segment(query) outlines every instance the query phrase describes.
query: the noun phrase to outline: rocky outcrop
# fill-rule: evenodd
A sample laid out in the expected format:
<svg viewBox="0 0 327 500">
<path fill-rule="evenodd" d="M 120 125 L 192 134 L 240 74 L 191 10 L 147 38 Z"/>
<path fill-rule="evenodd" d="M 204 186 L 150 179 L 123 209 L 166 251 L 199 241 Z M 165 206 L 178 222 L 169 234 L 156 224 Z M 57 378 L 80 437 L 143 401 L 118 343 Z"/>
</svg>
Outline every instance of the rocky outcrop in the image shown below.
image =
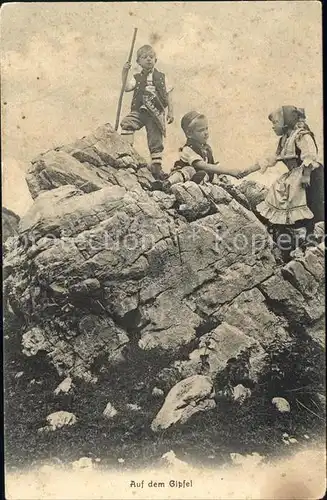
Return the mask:
<svg viewBox="0 0 327 500">
<path fill-rule="evenodd" d="M 20 218 L 12 211 L 4 207 L 2 207 L 2 241 L 4 242 L 10 237 L 17 235 L 18 231 L 18 226 Z"/>
<path fill-rule="evenodd" d="M 240 365 L 242 374 L 231 381 L 233 386 L 250 381 L 255 384 L 267 363 L 266 353 L 276 341 L 289 341 L 297 330 L 312 332 L 312 342 L 319 340 L 324 310 L 324 249 L 322 245 L 307 252 L 303 261 L 294 261 L 283 268 L 276 262 L 272 250 L 272 242 L 265 228 L 250 209 L 262 195 L 263 190 L 250 183 L 235 187 L 224 177 L 218 185 L 197 185 L 192 182 L 176 185 L 171 195 L 151 190 L 153 178 L 141 157 L 114 132 L 110 125 L 104 125 L 89 137 L 39 156 L 32 164 L 26 178 L 35 203 L 20 221 L 17 237 L 9 238 L 5 246 L 5 293 L 13 311 L 23 319 L 25 325 L 21 337 L 23 353 L 30 357 L 44 351 L 62 377 L 96 382 L 99 375 L 112 366 L 123 366 L 136 356 L 158 360 L 160 364 L 154 386 L 165 393 L 182 380 L 206 380 L 209 387 L 233 365 Z"/>
<path fill-rule="evenodd" d="M 124 180 L 119 173 L 119 168 L 147 166 L 145 160 L 140 157 L 137 152 L 116 133 L 110 124 L 99 127 L 92 135 L 78 140 L 71 144 L 59 147 L 42 154 L 32 161 L 26 177 L 27 184 L 34 199 L 42 192 L 51 190 L 64 185 L 73 185 L 85 192 L 85 194 L 112 184 L 126 183 L 129 179 L 128 174 Z M 139 176 L 141 180 L 143 174 L 147 178 L 147 172 L 142 171 Z"/>
</svg>

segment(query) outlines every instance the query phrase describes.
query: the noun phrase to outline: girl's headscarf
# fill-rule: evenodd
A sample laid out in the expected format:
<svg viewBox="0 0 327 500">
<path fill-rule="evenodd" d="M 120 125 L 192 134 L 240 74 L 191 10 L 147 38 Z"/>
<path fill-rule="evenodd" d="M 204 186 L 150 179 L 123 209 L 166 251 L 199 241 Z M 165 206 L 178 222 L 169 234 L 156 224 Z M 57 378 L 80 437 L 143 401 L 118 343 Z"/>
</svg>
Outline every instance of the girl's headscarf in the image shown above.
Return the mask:
<svg viewBox="0 0 327 500">
<path fill-rule="evenodd" d="M 285 129 L 292 129 L 296 127 L 300 127 L 305 129 L 310 130 L 308 126 L 305 122 L 306 115 L 305 114 L 305 110 L 302 108 L 298 108 L 294 106 L 290 105 L 286 105 L 279 108 L 268 116 L 268 119 L 272 121 L 275 116 L 281 117 L 281 120 Z"/>
<path fill-rule="evenodd" d="M 315 144 L 317 151 L 318 150 L 314 134 L 313 133 L 307 124 L 305 120 L 306 116 L 304 108 L 298 108 L 294 106 L 290 105 L 286 105 L 279 108 L 268 116 L 268 120 L 272 121 L 275 116 L 281 119 L 285 133 L 289 129 L 303 130 L 310 134 Z"/>
</svg>

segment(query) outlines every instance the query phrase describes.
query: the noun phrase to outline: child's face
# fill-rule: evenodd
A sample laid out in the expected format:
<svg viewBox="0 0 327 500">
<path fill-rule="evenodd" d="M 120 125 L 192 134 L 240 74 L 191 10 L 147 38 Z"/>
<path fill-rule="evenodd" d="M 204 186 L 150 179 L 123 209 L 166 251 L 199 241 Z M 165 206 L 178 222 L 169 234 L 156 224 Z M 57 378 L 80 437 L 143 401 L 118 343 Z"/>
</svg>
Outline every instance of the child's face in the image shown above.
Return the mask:
<svg viewBox="0 0 327 500">
<path fill-rule="evenodd" d="M 137 61 L 138 63 L 144 70 L 151 71 L 154 67 L 156 63 L 156 55 L 153 50 L 152 52 L 150 50 L 143 53 L 139 56 Z"/>
<path fill-rule="evenodd" d="M 203 118 L 204 119 L 200 119 L 196 120 L 196 121 L 187 135 L 188 137 L 189 138 L 201 144 L 206 144 L 207 141 L 209 137 L 208 124 L 208 123 L 207 119 Z"/>
<path fill-rule="evenodd" d="M 280 136 L 284 134 L 284 122 L 283 117 L 281 113 L 276 113 L 272 115 L 271 120 L 272 124 L 272 128 L 277 136 Z"/>
</svg>

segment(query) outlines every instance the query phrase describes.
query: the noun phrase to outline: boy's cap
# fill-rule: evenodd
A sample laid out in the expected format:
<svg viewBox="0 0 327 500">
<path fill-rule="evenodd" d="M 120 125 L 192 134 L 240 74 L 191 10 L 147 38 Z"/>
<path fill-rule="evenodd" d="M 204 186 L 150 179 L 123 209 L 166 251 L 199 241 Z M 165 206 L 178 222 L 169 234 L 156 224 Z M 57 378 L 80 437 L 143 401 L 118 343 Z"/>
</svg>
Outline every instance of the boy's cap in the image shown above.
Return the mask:
<svg viewBox="0 0 327 500">
<path fill-rule="evenodd" d="M 193 122 L 201 117 L 203 117 L 203 114 L 199 113 L 196 111 L 190 111 L 183 116 L 181 120 L 181 127 L 183 130 L 185 134 L 186 134 L 190 127 Z"/>
</svg>

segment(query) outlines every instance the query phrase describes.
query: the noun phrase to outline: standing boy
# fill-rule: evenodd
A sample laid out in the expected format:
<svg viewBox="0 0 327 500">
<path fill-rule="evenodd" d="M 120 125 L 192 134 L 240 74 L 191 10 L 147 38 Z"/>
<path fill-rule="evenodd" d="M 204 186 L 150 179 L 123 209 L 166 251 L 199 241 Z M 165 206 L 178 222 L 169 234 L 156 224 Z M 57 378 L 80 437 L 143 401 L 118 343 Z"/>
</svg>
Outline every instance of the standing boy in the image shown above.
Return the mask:
<svg viewBox="0 0 327 500">
<path fill-rule="evenodd" d="M 131 106 L 131 111 L 121 122 L 122 135 L 133 145 L 134 132 L 141 129 L 145 126 L 147 134 L 147 140 L 149 149 L 151 156 L 151 170 L 155 178 L 160 179 L 164 178 L 164 174 L 162 170 L 162 155 L 164 148 L 163 140 L 166 134 L 165 118 L 169 124 L 173 122 L 174 118 L 173 113 L 172 92 L 173 88 L 170 86 L 164 73 L 158 71 L 155 67 L 157 60 L 156 53 L 150 45 L 145 45 L 137 50 L 137 62 L 142 68 L 141 72 L 134 75 L 126 85 L 125 90 L 127 92 L 134 91 Z M 123 82 L 126 74 L 130 68 L 130 63 L 125 63 L 122 74 Z M 167 117 L 165 112 L 167 107 Z"/>
</svg>

